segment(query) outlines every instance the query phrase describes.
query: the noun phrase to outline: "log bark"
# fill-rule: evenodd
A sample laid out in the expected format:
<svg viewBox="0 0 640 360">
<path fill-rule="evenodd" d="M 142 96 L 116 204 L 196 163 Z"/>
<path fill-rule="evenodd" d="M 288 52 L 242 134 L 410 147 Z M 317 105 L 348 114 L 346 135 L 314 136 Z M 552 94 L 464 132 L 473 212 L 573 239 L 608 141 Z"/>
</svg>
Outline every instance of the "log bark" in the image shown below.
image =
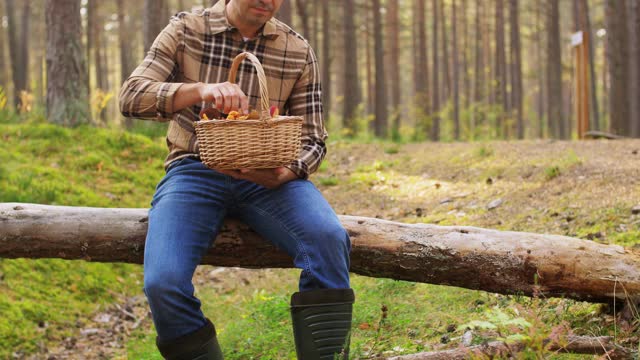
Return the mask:
<svg viewBox="0 0 640 360">
<path fill-rule="evenodd" d="M 387 360 L 462 360 L 472 358 L 483 358 L 487 357 L 512 358 L 513 355 L 524 350 L 525 345 L 519 342 L 508 344 L 501 341 L 492 341 L 487 343 L 479 345 L 448 350 L 427 352 L 388 358 Z M 604 336 L 600 337 L 572 336 L 568 336 L 562 343 L 553 341 L 547 338 L 544 342 L 549 352 L 556 352 L 580 354 L 604 355 L 603 359 L 621 360 L 634 358 L 635 352 L 620 346 L 614 343 L 612 338 Z"/>
<path fill-rule="evenodd" d="M 498 293 L 559 297 L 596 302 L 630 299 L 636 302 L 640 294 L 640 253 L 615 245 L 608 245 L 564 236 L 502 231 L 461 226 L 437 226 L 425 224 L 408 224 L 356 216 L 339 216 L 352 240 L 351 271 L 362 275 L 418 282 L 449 285 Z M 147 209 L 132 209 L 71 207 L 10 203 L 0 203 L 0 258 L 56 258 L 106 262 L 142 263 L 147 224 Z M 292 268 L 292 260 L 288 255 L 278 250 L 240 222 L 227 220 L 220 231 L 214 247 L 204 258 L 202 264 L 251 268 Z"/>
</svg>

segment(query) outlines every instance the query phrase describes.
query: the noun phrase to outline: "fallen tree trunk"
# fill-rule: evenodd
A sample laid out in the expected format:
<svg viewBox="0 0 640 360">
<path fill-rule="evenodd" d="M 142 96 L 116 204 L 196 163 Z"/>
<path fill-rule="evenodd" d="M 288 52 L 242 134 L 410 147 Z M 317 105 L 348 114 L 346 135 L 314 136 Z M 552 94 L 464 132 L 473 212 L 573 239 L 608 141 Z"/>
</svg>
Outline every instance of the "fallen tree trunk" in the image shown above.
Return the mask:
<svg viewBox="0 0 640 360">
<path fill-rule="evenodd" d="M 507 344 L 501 341 L 493 341 L 479 345 L 448 350 L 427 352 L 408 355 L 404 355 L 387 358 L 387 360 L 463 360 L 473 358 L 517 358 L 516 354 L 525 350 L 525 343 L 518 342 Z M 544 343 L 547 352 L 599 355 L 604 355 L 601 359 L 610 359 L 614 360 L 633 359 L 637 352 L 625 348 L 614 343 L 612 338 L 604 336 L 599 337 L 573 336 L 569 336 L 563 342 L 556 342 L 546 339 Z"/>
<path fill-rule="evenodd" d="M 362 275 L 436 284 L 443 284 L 498 293 L 563 297 L 594 302 L 608 302 L 614 299 L 637 298 L 640 294 L 640 254 L 615 245 L 608 245 L 563 236 L 490 230 L 472 227 L 452 226 L 447 227 L 422 224 L 406 224 L 364 217 L 340 216 L 341 221 L 350 234 L 352 242 L 351 271 Z M 9 203 L 0 203 L 0 258 L 47 258 L 80 259 L 91 261 L 141 263 L 147 226 L 147 209 L 85 208 Z M 252 268 L 293 267 L 291 258 L 262 239 L 245 225 L 228 219 L 223 226 L 214 247 L 203 260 L 203 264 Z"/>
</svg>

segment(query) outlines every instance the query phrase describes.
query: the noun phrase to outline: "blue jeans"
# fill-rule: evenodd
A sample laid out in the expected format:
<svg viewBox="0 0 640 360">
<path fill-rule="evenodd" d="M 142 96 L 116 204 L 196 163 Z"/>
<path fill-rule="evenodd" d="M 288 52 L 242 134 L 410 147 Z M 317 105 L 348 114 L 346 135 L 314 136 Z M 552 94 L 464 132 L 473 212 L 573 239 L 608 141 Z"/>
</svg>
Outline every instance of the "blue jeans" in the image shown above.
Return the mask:
<svg viewBox="0 0 640 360">
<path fill-rule="evenodd" d="M 263 237 L 285 251 L 292 257 L 294 266 L 302 270 L 299 283 L 300 291 L 323 289 L 349 288 L 349 263 L 350 241 L 348 235 L 331 207 L 311 182 L 302 179 L 289 182 L 274 190 L 270 190 L 254 183 L 236 179 L 209 169 L 197 159 L 188 158 L 177 161 L 170 166 L 165 176 L 158 185 L 152 201 L 144 255 L 144 291 L 148 300 L 159 339 L 165 341 L 174 339 L 197 330 L 207 323 L 201 309 L 201 303 L 194 295 L 192 279 L 196 267 L 212 245 L 225 216 L 235 217 L 247 224 Z"/>
</svg>

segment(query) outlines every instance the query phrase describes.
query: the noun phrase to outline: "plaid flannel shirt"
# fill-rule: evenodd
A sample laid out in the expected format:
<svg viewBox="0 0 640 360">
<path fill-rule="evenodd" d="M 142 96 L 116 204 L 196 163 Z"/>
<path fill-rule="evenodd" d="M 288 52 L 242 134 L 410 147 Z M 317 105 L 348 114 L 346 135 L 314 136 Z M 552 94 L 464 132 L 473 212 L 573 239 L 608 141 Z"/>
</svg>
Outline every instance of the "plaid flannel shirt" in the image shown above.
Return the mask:
<svg viewBox="0 0 640 360">
<path fill-rule="evenodd" d="M 260 61 L 266 74 L 270 100 L 270 104 L 278 106 L 280 113 L 304 117 L 302 133 L 302 145 L 299 159 L 286 166 L 302 178 L 306 178 L 318 168 L 326 153 L 325 141 L 327 137 L 322 114 L 320 74 L 316 56 L 307 41 L 285 24 L 274 18 L 267 22 L 256 38 L 244 41 L 238 30 L 229 24 L 225 10 L 225 0 L 221 0 L 211 8 L 191 13 L 183 12 L 171 18 L 169 25 L 158 36 L 144 60 L 134 71 L 121 88 L 119 99 L 120 110 L 124 116 L 163 121 L 170 121 L 166 140 L 169 150 L 165 163 L 165 168 L 173 161 L 189 156 L 198 156 L 199 151 L 193 122 L 199 120 L 199 111 L 207 104 L 202 103 L 177 111 L 172 108 L 175 92 L 185 83 L 219 83 L 226 82 L 234 56 L 244 51 L 252 52 Z M 259 98 L 258 80 L 255 69 L 247 60 L 239 66 L 237 83 L 248 97 L 250 106 L 257 109 Z"/>
</svg>

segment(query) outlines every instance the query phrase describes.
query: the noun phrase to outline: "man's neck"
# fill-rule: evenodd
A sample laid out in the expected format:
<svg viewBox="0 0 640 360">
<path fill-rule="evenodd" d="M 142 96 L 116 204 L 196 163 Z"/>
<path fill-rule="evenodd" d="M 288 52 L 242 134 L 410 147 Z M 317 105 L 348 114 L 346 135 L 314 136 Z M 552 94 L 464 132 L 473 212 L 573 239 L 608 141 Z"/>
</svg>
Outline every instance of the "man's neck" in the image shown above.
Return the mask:
<svg viewBox="0 0 640 360">
<path fill-rule="evenodd" d="M 252 39 L 258 35 L 260 30 L 262 26 L 258 27 L 252 26 L 241 21 L 240 18 L 240 14 L 235 14 L 235 9 L 230 6 L 227 6 L 226 10 L 227 19 L 229 23 L 233 26 L 238 29 L 243 38 Z"/>
</svg>

